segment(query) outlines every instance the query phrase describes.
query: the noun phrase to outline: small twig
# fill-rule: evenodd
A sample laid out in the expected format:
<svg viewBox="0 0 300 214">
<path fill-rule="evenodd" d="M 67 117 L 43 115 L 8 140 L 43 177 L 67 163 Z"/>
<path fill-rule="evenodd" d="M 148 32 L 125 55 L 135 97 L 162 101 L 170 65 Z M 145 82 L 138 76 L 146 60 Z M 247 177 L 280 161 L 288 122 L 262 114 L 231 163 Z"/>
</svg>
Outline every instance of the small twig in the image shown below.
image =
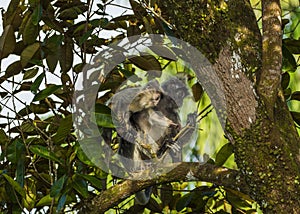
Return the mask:
<svg viewBox="0 0 300 214">
<path fill-rule="evenodd" d="M 211 107 L 211 104 L 209 104 L 205 109 L 201 111 L 198 115 L 202 117 L 198 117 L 200 118 L 196 121 L 199 122 L 204 118 L 207 116 L 208 116 L 209 112 L 210 114 L 214 108 L 213 107 L 202 116 L 200 115 L 203 113 L 210 107 Z"/>
<path fill-rule="evenodd" d="M 125 9 L 129 10 L 133 10 L 132 9 L 131 7 L 127 7 L 123 5 L 120 5 L 112 3 L 108 5 L 113 6 L 114 6 Z"/>
<path fill-rule="evenodd" d="M 187 125 L 186 123 L 186 127 L 185 125 L 176 136 L 172 138 L 173 143 L 174 142 L 180 137 L 184 135 L 184 132 L 190 128 L 194 128 L 193 129 L 196 127 L 190 126 L 189 122 Z"/>
<path fill-rule="evenodd" d="M 150 12 L 159 19 L 163 22 L 171 29 L 176 30 L 176 27 L 175 26 L 171 24 L 162 17 L 161 15 L 154 11 L 154 9 L 144 3 L 141 3 L 141 7 L 142 6 Z"/>
</svg>

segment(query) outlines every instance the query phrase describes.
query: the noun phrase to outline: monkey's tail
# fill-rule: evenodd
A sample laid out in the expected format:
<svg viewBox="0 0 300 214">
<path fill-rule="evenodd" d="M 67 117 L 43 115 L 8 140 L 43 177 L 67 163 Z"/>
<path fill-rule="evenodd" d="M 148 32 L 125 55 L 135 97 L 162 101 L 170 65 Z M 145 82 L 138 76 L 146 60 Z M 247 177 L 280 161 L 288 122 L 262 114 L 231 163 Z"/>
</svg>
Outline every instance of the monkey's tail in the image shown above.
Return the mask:
<svg viewBox="0 0 300 214">
<path fill-rule="evenodd" d="M 145 205 L 149 202 L 152 191 L 152 188 L 154 187 L 148 187 L 145 189 L 141 190 L 141 191 L 136 193 L 135 196 L 135 200 L 137 204 L 141 205 Z"/>
</svg>

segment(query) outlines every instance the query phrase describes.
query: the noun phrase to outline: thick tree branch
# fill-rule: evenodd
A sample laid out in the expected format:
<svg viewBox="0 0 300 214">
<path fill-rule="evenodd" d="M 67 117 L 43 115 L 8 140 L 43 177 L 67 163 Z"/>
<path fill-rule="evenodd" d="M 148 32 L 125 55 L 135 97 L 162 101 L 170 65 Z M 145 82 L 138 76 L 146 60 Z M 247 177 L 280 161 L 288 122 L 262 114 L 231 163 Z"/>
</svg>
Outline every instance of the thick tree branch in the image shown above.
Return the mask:
<svg viewBox="0 0 300 214">
<path fill-rule="evenodd" d="M 249 190 L 245 180 L 239 171 L 234 170 L 209 164 L 191 163 L 181 163 L 169 172 L 156 178 L 145 180 L 127 180 L 116 185 L 104 191 L 98 196 L 95 197 L 88 206 L 90 213 L 102 213 L 116 205 L 126 198 L 135 193 L 149 186 L 165 183 L 179 181 L 204 181 L 209 182 L 239 191 L 249 195 Z"/>
<path fill-rule="evenodd" d="M 273 112 L 274 106 L 276 101 L 281 80 L 282 53 L 281 47 L 282 45 L 282 40 L 281 17 L 281 9 L 279 0 L 262 0 L 262 9 L 263 15 L 262 22 L 263 28 L 262 51 L 262 60 L 263 64 L 258 83 L 258 93 L 262 96 L 267 107 L 268 113 L 271 118 L 273 118 Z"/>
</svg>

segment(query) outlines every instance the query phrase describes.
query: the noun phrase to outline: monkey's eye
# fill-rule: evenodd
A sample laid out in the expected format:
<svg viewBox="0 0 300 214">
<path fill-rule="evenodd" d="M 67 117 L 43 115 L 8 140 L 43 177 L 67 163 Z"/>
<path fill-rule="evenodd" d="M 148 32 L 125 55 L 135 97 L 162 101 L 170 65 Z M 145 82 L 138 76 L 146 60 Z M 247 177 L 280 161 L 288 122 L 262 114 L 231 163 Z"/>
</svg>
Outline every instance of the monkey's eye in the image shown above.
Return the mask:
<svg viewBox="0 0 300 214">
<path fill-rule="evenodd" d="M 158 95 L 154 95 L 152 99 L 154 101 L 159 101 L 161 97 L 160 94 L 156 94 Z"/>
</svg>

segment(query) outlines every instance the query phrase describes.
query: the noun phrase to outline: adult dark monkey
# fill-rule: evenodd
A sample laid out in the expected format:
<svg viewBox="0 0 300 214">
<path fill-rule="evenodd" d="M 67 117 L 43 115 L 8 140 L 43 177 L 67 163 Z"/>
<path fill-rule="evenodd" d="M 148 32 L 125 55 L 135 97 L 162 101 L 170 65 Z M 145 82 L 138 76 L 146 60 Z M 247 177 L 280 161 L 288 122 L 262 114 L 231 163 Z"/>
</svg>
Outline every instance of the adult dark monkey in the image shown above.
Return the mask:
<svg viewBox="0 0 300 214">
<path fill-rule="evenodd" d="M 172 78 L 161 85 L 156 81 L 151 81 L 146 86 L 141 89 L 131 88 L 123 90 L 112 102 L 113 106 L 112 109 L 116 114 L 118 121 L 117 129 L 118 133 L 121 137 L 118 153 L 124 158 L 122 162 L 129 173 L 142 172 L 144 169 L 151 168 L 151 163 L 148 166 L 149 160 L 156 159 L 163 162 L 170 162 L 170 158 L 166 161 L 167 157 L 171 157 L 173 163 L 181 161 L 181 148 L 183 141 L 189 139 L 194 128 L 187 129 L 185 133 L 181 137 L 178 137 L 182 127 L 178 113 L 178 109 L 182 104 L 184 99 L 188 94 L 188 90 L 183 82 L 175 78 Z M 143 205 L 148 202 L 151 194 L 151 187 L 136 193 L 136 202 Z"/>
</svg>

